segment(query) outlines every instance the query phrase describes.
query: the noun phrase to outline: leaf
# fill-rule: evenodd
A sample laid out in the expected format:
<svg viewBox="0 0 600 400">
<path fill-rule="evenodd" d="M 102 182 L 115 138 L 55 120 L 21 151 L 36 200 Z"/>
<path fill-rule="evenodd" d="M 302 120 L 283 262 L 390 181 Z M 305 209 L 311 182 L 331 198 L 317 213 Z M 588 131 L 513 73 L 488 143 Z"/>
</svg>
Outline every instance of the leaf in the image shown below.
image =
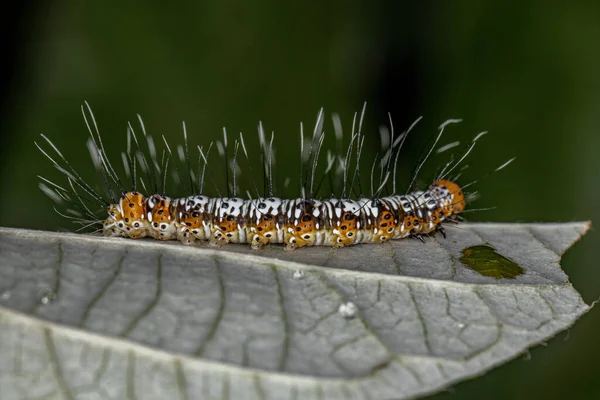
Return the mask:
<svg viewBox="0 0 600 400">
<path fill-rule="evenodd" d="M 589 309 L 558 264 L 560 255 L 589 228 L 589 223 L 558 224 L 464 224 L 448 230 L 448 238 L 430 238 L 345 248 L 308 248 L 287 252 L 277 245 L 256 252 L 243 245 L 227 245 L 220 249 L 185 247 L 179 244 L 0 228 L 0 384 L 3 398 L 137 398 L 364 399 L 411 398 L 440 390 L 460 380 L 480 374 L 564 330 Z M 486 245 L 519 267 L 514 279 L 483 275 L 461 263 L 465 248 Z"/>
</svg>

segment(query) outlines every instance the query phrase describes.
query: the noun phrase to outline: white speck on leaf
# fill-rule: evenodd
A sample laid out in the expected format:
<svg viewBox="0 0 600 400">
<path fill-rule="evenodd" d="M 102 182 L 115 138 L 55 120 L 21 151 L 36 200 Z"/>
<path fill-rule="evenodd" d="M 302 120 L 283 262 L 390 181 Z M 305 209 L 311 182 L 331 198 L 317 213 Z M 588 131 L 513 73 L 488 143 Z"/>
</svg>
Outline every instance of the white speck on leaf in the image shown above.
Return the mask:
<svg viewBox="0 0 600 400">
<path fill-rule="evenodd" d="M 355 304 L 351 302 L 347 302 L 341 304 L 338 309 L 338 313 L 345 318 L 349 319 L 353 318 L 356 314 L 357 310 L 357 308 Z"/>
<path fill-rule="evenodd" d="M 42 296 L 40 302 L 41 300 L 42 305 L 46 305 L 48 304 L 56 298 L 56 293 L 55 293 L 52 291 L 46 291 Z"/>
<path fill-rule="evenodd" d="M 300 270 L 295 270 L 293 276 L 294 279 L 302 279 L 304 276 L 304 272 Z"/>
</svg>

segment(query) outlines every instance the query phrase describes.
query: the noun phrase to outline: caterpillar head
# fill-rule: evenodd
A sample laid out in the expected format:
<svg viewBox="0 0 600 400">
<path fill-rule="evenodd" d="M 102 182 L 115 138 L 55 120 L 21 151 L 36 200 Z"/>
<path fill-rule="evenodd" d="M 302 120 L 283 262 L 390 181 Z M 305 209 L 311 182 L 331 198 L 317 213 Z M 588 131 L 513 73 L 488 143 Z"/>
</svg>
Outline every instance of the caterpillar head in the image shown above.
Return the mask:
<svg viewBox="0 0 600 400">
<path fill-rule="evenodd" d="M 462 190 L 456 183 L 443 179 L 436 182 L 435 185 L 446 189 L 449 193 L 449 200 L 444 208 L 444 213 L 448 216 L 454 214 L 458 214 L 465 210 L 466 203 L 464 195 Z"/>
</svg>

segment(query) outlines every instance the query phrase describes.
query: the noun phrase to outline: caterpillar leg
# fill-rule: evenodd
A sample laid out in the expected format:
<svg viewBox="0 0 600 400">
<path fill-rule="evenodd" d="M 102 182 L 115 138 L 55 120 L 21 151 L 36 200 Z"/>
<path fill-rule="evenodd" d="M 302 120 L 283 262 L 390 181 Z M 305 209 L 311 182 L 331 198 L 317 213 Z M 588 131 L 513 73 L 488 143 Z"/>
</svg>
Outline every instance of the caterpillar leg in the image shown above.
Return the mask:
<svg viewBox="0 0 600 400">
<path fill-rule="evenodd" d="M 444 227 L 440 224 L 441 225 L 437 225 L 435 231 L 440 233 L 443 237 L 445 239 L 447 238 L 446 231 Z"/>
<path fill-rule="evenodd" d="M 294 236 L 292 236 L 286 241 L 286 245 L 284 249 L 286 251 L 292 251 L 296 249 L 298 247 L 296 239 Z"/>
<path fill-rule="evenodd" d="M 416 234 L 411 234 L 411 238 L 412 237 L 419 239 L 422 243 L 425 243 L 425 240 L 422 234 L 418 233 L 414 233 Z"/>
<path fill-rule="evenodd" d="M 185 245 L 190 246 L 195 244 L 196 240 L 195 236 L 189 230 L 186 229 L 180 230 L 177 238 L 181 243 Z"/>
<path fill-rule="evenodd" d="M 227 243 L 228 242 L 224 234 L 218 229 L 217 229 L 213 231 L 213 235 L 210 237 L 209 241 L 209 245 L 213 247 L 220 247 Z"/>
<path fill-rule="evenodd" d="M 269 239 L 262 236 L 258 234 L 255 234 L 251 236 L 250 244 L 252 249 L 254 250 L 258 250 L 270 243 Z"/>
</svg>

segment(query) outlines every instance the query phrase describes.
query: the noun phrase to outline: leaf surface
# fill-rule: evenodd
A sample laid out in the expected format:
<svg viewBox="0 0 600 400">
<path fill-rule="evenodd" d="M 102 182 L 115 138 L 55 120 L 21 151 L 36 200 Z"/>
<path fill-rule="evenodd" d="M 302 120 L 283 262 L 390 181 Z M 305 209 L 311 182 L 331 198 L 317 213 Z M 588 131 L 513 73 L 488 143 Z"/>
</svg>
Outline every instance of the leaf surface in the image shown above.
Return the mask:
<svg viewBox="0 0 600 400">
<path fill-rule="evenodd" d="M 77 399 L 99 398 L 332 399 L 405 399 L 434 392 L 466 378 L 478 375 L 564 330 L 589 309 L 558 264 L 561 254 L 589 228 L 588 222 L 557 224 L 464 224 L 448 229 L 448 238 L 434 237 L 418 240 L 401 240 L 379 245 L 363 245 L 346 248 L 308 248 L 287 252 L 275 245 L 255 252 L 243 245 L 228 245 L 218 249 L 203 246 L 191 248 L 179 244 L 0 228 L 0 390 L 3 399 L 33 397 Z M 489 245 L 501 256 L 517 264 L 522 272 L 513 279 L 483 275 L 460 261 L 466 248 Z"/>
</svg>

